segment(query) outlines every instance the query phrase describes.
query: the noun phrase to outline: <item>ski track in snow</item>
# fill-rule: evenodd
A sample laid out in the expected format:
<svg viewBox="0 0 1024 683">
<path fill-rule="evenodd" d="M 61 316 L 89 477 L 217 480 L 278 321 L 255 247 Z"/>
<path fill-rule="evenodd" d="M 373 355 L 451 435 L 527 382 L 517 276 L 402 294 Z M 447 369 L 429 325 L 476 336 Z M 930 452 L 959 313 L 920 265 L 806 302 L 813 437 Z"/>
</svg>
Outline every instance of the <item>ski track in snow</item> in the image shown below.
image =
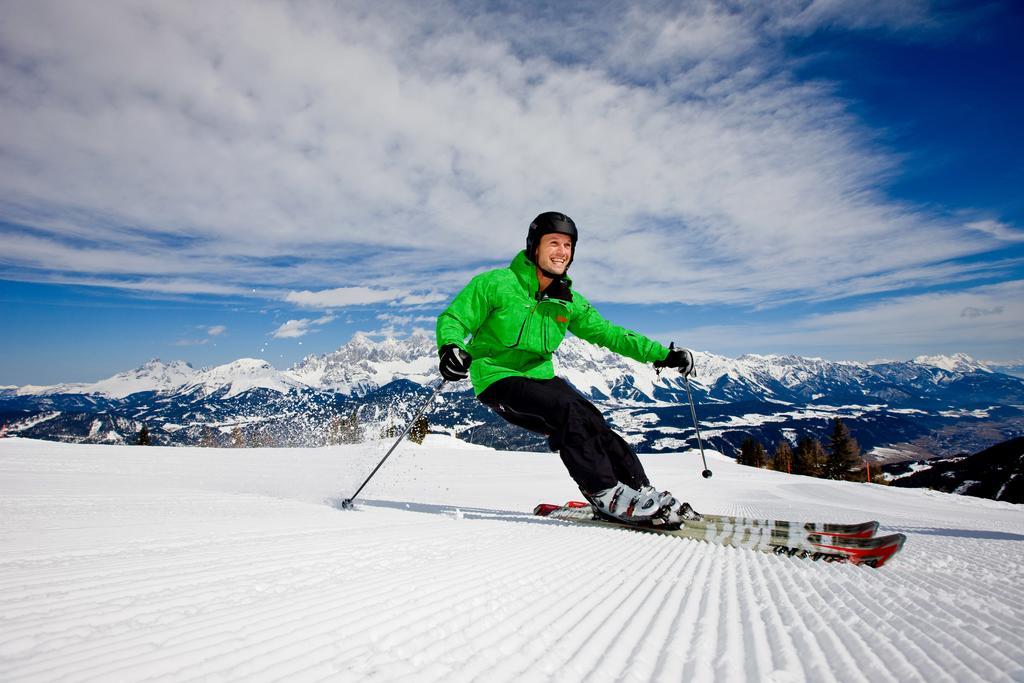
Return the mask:
<svg viewBox="0 0 1024 683">
<path fill-rule="evenodd" d="M 857 521 L 876 516 L 886 531 L 908 534 L 905 551 L 882 570 L 824 564 L 687 540 L 536 518 L 528 513 L 536 502 L 578 498 L 556 456 L 467 449 L 439 437 L 428 447 L 403 447 L 369 487 L 355 513 L 335 508 L 381 456 L 381 446 L 239 451 L 64 445 L 18 439 L 0 440 L 0 681 L 164 680 L 655 681 L 1024 681 L 1024 511 L 1018 506 L 938 493 L 814 480 L 739 467 L 714 454 L 714 479 L 703 482 L 691 454 L 644 457 L 654 481 L 688 497 L 698 510 L 757 517 Z"/>
</svg>

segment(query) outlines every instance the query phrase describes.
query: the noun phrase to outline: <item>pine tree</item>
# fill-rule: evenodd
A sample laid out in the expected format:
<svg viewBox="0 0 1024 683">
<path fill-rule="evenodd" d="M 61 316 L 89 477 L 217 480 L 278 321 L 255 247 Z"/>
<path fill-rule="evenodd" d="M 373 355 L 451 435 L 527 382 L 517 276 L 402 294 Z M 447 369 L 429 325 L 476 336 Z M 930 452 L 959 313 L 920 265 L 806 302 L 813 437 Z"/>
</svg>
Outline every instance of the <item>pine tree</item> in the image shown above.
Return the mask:
<svg viewBox="0 0 1024 683">
<path fill-rule="evenodd" d="M 349 415 L 345 416 L 338 415 L 333 418 L 329 427 L 328 440 L 330 444 L 349 444 L 362 442 L 362 428 L 360 425 L 357 411 L 352 411 Z"/>
<path fill-rule="evenodd" d="M 141 430 L 139 431 L 136 443 L 138 445 L 147 446 L 151 445 L 151 441 L 149 431 L 147 425 L 143 424 Z"/>
<path fill-rule="evenodd" d="M 791 473 L 793 468 L 793 452 L 788 441 L 783 439 L 777 443 L 772 457 L 773 467 L 776 471 Z"/>
<path fill-rule="evenodd" d="M 853 470 L 860 467 L 861 463 L 860 448 L 841 419 L 834 417 L 829 443 L 829 450 L 824 470 L 824 477 L 830 479 L 845 480 L 850 479 Z"/>
<path fill-rule="evenodd" d="M 765 450 L 762 444 L 751 436 L 747 436 L 741 444 L 740 454 L 737 461 L 741 464 L 759 468 L 764 467 L 766 456 Z"/>
<path fill-rule="evenodd" d="M 268 448 L 276 446 L 276 440 L 273 434 L 268 427 L 264 427 L 257 429 L 252 435 L 252 446 L 258 448 Z"/>
<path fill-rule="evenodd" d="M 793 473 L 817 477 L 821 476 L 826 456 L 824 449 L 818 440 L 809 436 L 799 439 L 793 459 Z"/>
<path fill-rule="evenodd" d="M 429 423 L 427 418 L 425 415 L 421 415 L 412 426 L 407 437 L 415 443 L 422 444 L 429 430 Z"/>
<path fill-rule="evenodd" d="M 200 446 L 206 448 L 218 447 L 217 439 L 215 430 L 205 424 L 202 428 L 200 440 Z"/>
<path fill-rule="evenodd" d="M 232 430 L 231 435 L 231 446 L 234 448 L 241 448 L 245 447 L 245 440 L 240 427 L 236 425 Z"/>
</svg>

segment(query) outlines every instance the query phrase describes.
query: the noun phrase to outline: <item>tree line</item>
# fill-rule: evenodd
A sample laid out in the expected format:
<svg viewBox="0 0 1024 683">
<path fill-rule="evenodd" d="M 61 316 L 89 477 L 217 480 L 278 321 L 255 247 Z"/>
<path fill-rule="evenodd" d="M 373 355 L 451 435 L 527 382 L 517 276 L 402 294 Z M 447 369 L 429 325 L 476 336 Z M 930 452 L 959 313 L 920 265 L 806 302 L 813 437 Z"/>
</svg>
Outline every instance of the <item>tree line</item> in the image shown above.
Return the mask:
<svg viewBox="0 0 1024 683">
<path fill-rule="evenodd" d="M 761 442 L 751 436 L 745 437 L 736 460 L 740 464 L 784 472 L 837 480 L 864 481 L 867 477 L 859 445 L 839 417 L 833 419 L 831 432 L 826 446 L 816 438 L 806 435 L 798 439 L 795 450 L 786 439 L 780 440 L 769 455 Z M 873 482 L 880 483 L 885 480 L 870 477 Z"/>
</svg>

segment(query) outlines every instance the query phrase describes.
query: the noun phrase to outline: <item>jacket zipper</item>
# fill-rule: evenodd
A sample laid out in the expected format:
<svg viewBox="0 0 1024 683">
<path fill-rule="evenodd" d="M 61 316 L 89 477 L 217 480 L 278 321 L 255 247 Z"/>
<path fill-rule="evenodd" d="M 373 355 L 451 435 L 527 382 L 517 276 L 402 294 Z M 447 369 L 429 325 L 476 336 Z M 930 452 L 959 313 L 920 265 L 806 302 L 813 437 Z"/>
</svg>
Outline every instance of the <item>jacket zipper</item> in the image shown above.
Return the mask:
<svg viewBox="0 0 1024 683">
<path fill-rule="evenodd" d="M 545 324 L 543 331 L 543 339 L 544 349 L 546 352 L 553 353 L 555 349 L 549 350 L 547 348 L 549 345 L 547 332 L 549 325 Z M 564 302 L 560 300 L 556 299 L 544 299 L 545 301 L 549 301 L 553 303 L 557 302 L 559 309 L 564 311 L 568 308 Z"/>
</svg>

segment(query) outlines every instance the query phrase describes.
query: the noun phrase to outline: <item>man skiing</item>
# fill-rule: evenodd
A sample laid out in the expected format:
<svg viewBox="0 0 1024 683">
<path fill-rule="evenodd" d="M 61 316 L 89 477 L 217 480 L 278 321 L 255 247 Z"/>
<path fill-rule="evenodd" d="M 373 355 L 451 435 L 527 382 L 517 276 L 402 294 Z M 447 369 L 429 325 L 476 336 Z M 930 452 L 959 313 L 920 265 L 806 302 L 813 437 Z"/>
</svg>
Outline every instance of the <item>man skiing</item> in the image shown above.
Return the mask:
<svg viewBox="0 0 1024 683">
<path fill-rule="evenodd" d="M 436 329 L 442 377 L 455 382 L 470 376 L 476 397 L 510 423 L 547 436 L 551 450 L 558 451 L 569 473 L 598 513 L 626 524 L 665 528 L 679 525 L 691 508 L 651 486 L 637 455 L 622 437 L 610 428 L 597 408 L 563 379 L 555 376 L 551 358 L 567 331 L 621 355 L 662 368 L 677 368 L 685 377 L 693 372 L 693 355 L 686 349 L 669 349 L 655 341 L 607 322 L 573 286 L 566 273 L 575 255 L 578 234 L 574 221 L 560 212 L 544 212 L 529 225 L 525 251 L 519 252 L 508 267 L 476 275 L 439 316 Z"/>
</svg>

